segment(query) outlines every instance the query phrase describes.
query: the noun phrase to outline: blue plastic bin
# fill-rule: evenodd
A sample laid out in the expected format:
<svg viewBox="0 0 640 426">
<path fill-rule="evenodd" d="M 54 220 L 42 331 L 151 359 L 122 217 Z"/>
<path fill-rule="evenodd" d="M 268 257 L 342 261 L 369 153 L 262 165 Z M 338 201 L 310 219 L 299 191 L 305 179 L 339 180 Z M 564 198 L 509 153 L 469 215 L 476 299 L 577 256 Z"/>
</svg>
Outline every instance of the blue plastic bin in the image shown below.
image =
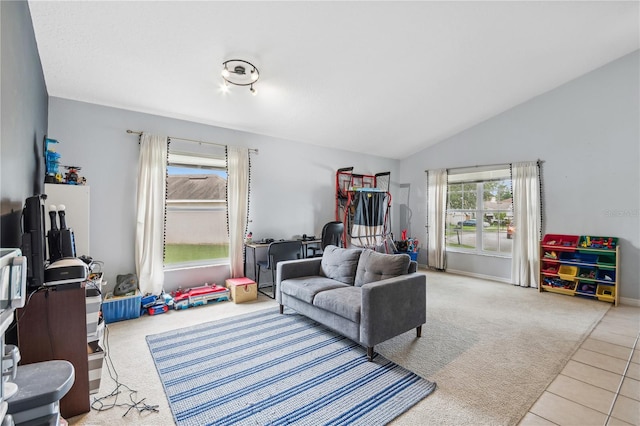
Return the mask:
<svg viewBox="0 0 640 426">
<path fill-rule="evenodd" d="M 141 303 L 142 297 L 138 289 L 135 295 L 129 296 L 122 296 L 110 297 L 109 295 L 103 300 L 102 307 L 102 311 L 104 320 L 107 324 L 115 322 L 137 318 L 140 316 L 141 310 Z"/>
</svg>

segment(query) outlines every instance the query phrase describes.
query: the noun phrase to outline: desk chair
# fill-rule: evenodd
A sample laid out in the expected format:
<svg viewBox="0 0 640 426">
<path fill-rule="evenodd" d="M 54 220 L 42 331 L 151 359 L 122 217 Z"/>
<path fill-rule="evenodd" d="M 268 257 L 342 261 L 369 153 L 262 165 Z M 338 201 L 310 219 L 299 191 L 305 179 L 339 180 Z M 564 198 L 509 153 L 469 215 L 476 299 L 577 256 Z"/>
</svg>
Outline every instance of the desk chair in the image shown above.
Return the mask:
<svg viewBox="0 0 640 426">
<path fill-rule="evenodd" d="M 321 238 L 321 248 L 315 247 L 308 247 L 308 250 L 312 252 L 309 257 L 321 257 L 323 252 L 324 248 L 329 245 L 334 245 L 338 247 L 342 247 L 342 238 L 344 230 L 344 226 L 343 222 L 337 221 L 333 221 L 327 223 L 323 226 Z"/>
<path fill-rule="evenodd" d="M 267 258 L 266 260 L 257 262 L 258 267 L 257 286 L 259 292 L 271 298 L 275 298 L 276 269 L 278 262 L 286 260 L 294 260 L 302 258 L 302 248 L 303 246 L 301 241 L 280 241 L 270 243 L 268 249 Z M 272 293 L 270 294 L 261 291 L 260 280 L 260 273 L 263 269 L 271 271 L 272 278 L 271 285 L 262 287 L 272 287 Z"/>
</svg>

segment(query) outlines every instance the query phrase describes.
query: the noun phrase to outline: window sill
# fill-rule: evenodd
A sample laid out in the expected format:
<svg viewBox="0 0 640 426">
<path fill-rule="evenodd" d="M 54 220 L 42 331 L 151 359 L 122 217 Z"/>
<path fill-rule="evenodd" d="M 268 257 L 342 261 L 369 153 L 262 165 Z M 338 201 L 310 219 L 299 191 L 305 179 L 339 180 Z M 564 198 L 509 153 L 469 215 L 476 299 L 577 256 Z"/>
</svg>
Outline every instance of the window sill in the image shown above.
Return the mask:
<svg viewBox="0 0 640 426">
<path fill-rule="evenodd" d="M 166 266 L 163 268 L 165 272 L 169 272 L 194 269 L 212 268 L 210 267 L 229 266 L 229 259 L 222 259 L 218 261 L 198 262 L 194 262 L 177 264 Z"/>
</svg>

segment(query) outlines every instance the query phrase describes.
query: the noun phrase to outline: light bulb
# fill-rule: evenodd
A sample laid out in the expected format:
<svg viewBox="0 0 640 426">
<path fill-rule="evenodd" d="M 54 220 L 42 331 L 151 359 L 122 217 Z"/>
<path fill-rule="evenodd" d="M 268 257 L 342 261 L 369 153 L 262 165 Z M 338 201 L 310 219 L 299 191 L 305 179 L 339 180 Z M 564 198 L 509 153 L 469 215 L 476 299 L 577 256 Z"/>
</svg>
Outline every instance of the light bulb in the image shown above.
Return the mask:
<svg viewBox="0 0 640 426">
<path fill-rule="evenodd" d="M 224 78 L 228 78 L 230 76 L 230 72 L 229 71 L 226 67 L 226 64 L 225 67 L 222 71 L 221 73 Z"/>
<path fill-rule="evenodd" d="M 223 81 L 220 86 L 220 90 L 224 93 L 228 93 L 229 91 L 229 85 L 225 82 L 227 81 Z"/>
<path fill-rule="evenodd" d="M 251 72 L 251 80 L 255 82 L 259 77 L 259 75 L 258 73 L 254 68 Z"/>
<path fill-rule="evenodd" d="M 254 88 L 252 84 L 250 87 L 250 91 L 254 97 L 255 96 L 257 95 L 257 89 Z"/>
</svg>

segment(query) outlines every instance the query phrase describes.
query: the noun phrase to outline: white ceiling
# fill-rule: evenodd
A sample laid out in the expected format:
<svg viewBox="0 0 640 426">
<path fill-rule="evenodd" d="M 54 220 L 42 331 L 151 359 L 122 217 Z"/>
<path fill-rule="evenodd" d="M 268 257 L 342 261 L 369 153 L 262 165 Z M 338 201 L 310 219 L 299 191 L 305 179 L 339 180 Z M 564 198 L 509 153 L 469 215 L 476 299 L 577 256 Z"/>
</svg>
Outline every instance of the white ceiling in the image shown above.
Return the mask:
<svg viewBox="0 0 640 426">
<path fill-rule="evenodd" d="M 303 142 L 400 159 L 620 57 L 639 48 L 639 1 L 468 2 L 330 1 L 305 2 L 139 1 L 29 1 L 36 37 L 49 95 L 182 119 Z M 222 61 L 235 58 L 247 59 L 260 69 L 259 94 L 253 98 L 247 88 L 233 87 L 229 95 L 220 92 Z"/>
</svg>

